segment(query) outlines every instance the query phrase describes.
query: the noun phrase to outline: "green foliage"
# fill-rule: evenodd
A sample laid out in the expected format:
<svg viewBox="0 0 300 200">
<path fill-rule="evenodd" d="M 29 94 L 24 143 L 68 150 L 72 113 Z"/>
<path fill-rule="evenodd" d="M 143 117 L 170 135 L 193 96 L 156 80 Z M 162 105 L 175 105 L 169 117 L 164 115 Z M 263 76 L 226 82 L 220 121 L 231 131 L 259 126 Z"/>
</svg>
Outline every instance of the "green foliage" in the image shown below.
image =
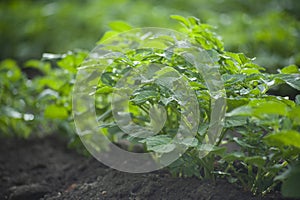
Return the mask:
<svg viewBox="0 0 300 200">
<path fill-rule="evenodd" d="M 192 43 L 198 44 L 211 53 L 220 70 L 222 79 L 225 85 L 228 103 L 225 125 L 222 136 L 216 147 L 204 158 L 199 157 L 203 150 L 201 144 L 207 133 L 207 125 L 210 119 L 210 95 L 203 78 L 194 67 L 179 56 L 175 54 L 170 55 L 165 51 L 154 49 L 148 50 L 140 49 L 127 52 L 125 57 L 120 60 L 116 59 L 114 63 L 108 66 L 102 76 L 98 86 L 99 101 L 96 107 L 101 119 L 106 119 L 101 121 L 107 129 L 106 133 L 116 142 L 120 139 L 128 139 L 135 143 L 143 143 L 147 151 L 151 151 L 159 154 L 172 152 L 175 148 L 174 144 L 170 142 L 178 129 L 178 120 L 181 116 L 180 103 L 176 95 L 154 81 L 148 82 L 135 91 L 127 87 L 127 92 L 133 94 L 129 102 L 129 111 L 134 122 L 143 126 L 154 123 L 148 110 L 155 104 L 161 105 L 166 108 L 166 124 L 158 135 L 139 140 L 127 135 L 116 134 L 117 125 L 113 120 L 113 115 L 104 112 L 111 107 L 106 106 L 114 87 L 121 77 L 130 69 L 140 67 L 144 64 L 155 63 L 166 65 L 167 67 L 148 72 L 149 78 L 154 72 L 154 77 L 169 77 L 170 73 L 174 75 L 168 82 L 176 80 L 174 69 L 187 79 L 189 84 L 196 92 L 200 108 L 201 122 L 196 139 L 188 141 L 182 141 L 180 144 L 188 148 L 187 152 L 180 158 L 168 167 L 174 175 L 185 176 L 196 176 L 203 179 L 207 178 L 224 177 L 230 181 L 238 183 L 255 194 L 265 194 L 279 184 L 279 179 L 273 179 L 285 170 L 287 166 L 292 164 L 298 160 L 299 120 L 299 106 L 296 102 L 284 97 L 268 95 L 267 92 L 274 87 L 285 84 L 299 91 L 299 81 L 300 73 L 297 66 L 291 65 L 282 69 L 276 74 L 269 74 L 261 67 L 256 64 L 242 53 L 234 53 L 225 51 L 222 43 L 209 25 L 200 23 L 198 19 L 191 17 L 185 18 L 173 14 L 172 18 L 178 20 L 184 28 L 179 30 L 187 35 Z M 232 146 L 237 146 L 237 151 L 228 150 Z M 131 38 L 139 44 L 141 38 Z M 138 136 L 141 132 L 137 130 L 132 130 Z M 163 115 L 158 109 L 158 116 Z M 112 49 L 118 51 L 119 46 Z"/>
<path fill-rule="evenodd" d="M 298 67 L 294 65 L 288 66 L 282 69 L 279 74 L 273 74 L 263 73 L 264 69 L 254 64 L 252 60 L 243 55 L 229 52 L 225 52 L 218 41 L 212 46 L 202 45 L 201 40 L 197 40 L 206 50 L 214 49 L 219 52 L 219 58 L 218 62 L 226 90 L 228 101 L 228 110 L 225 124 L 224 137 L 221 144 L 229 147 L 234 144 L 238 147 L 238 151 L 217 153 L 211 152 L 211 155 L 201 160 L 205 178 L 208 172 L 226 177 L 232 182 L 240 182 L 244 187 L 249 189 L 254 193 L 266 193 L 278 183 L 273 181 L 274 177 L 283 171 L 286 166 L 298 160 L 299 151 L 297 149 L 299 145 L 299 105 L 292 101 L 282 97 L 266 95 L 268 90 L 280 84 L 287 84 L 299 91 L 300 75 Z M 187 32 L 193 40 L 198 36 L 198 30 L 189 24 L 190 20 L 185 20 L 182 18 L 174 17 L 185 24 Z M 217 157 L 220 166 L 212 167 Z M 205 35 L 210 33 L 202 33 L 207 40 L 210 40 Z M 186 163 L 183 156 L 181 164 Z M 193 167 L 197 172 L 200 168 Z M 190 154 L 193 158 L 197 155 Z"/>
<path fill-rule="evenodd" d="M 16 135 L 20 136 L 27 137 L 33 132 L 31 131 L 37 131 L 44 126 L 43 118 L 40 114 L 39 110 L 41 106 L 37 97 L 40 95 L 41 90 L 39 90 L 37 86 L 22 73 L 16 62 L 12 60 L 5 60 L 0 63 L 0 86 L 1 90 L 0 97 L 0 111 L 0 133 L 7 135 Z M 38 63 L 46 67 L 49 67 L 49 64 L 45 63 Z"/>
<path fill-rule="evenodd" d="M 54 52 L 61 53 L 66 52 L 71 49 L 91 49 L 102 34 L 110 27 L 120 27 L 120 22 L 115 22 L 109 25 L 108 22 L 123 19 L 136 25 L 145 26 L 167 26 L 167 20 L 160 19 L 167 19 L 170 11 L 162 13 L 160 9 L 150 12 L 152 4 L 142 1 L 120 0 L 105 1 L 91 0 L 80 1 L 76 0 L 71 2 L 65 0 L 59 1 L 24 1 L 13 0 L 9 1 L 0 1 L 0 30 L 0 40 L 1 52 L 0 59 L 13 58 L 22 61 L 32 58 L 39 58 L 43 52 Z M 23 12 L 29 10 L 31 12 Z"/>
<path fill-rule="evenodd" d="M 246 2 L 242 0 L 228 0 L 224 1 L 216 0 L 207 1 L 203 0 L 159 0 L 143 1 L 121 0 L 104 1 L 90 0 L 69 2 L 65 0 L 59 1 L 25 1 L 12 0 L 0 2 L 0 29 L 1 60 L 8 57 L 23 61 L 29 58 L 39 58 L 42 52 L 55 52 L 62 53 L 74 48 L 88 49 L 92 48 L 98 37 L 110 27 L 120 25 L 107 23 L 116 20 L 123 20 L 137 27 L 153 26 L 179 28 L 167 20 L 168 16 L 175 13 L 197 16 L 204 22 L 218 27 L 217 33 L 226 41 L 225 46 L 227 50 L 235 52 L 243 52 L 252 57 L 257 56 L 256 62 L 274 73 L 277 68 L 295 63 L 300 66 L 300 55 L 298 47 L 300 43 L 299 2 L 294 0 L 266 0 L 262 1 L 258 0 Z M 31 10 L 25 13 L 24 10 Z"/>
<path fill-rule="evenodd" d="M 242 53 L 234 53 L 225 51 L 222 41 L 213 31 L 213 27 L 202 23 L 196 18 L 173 15 L 172 18 L 180 22 L 184 26 L 180 31 L 188 36 L 191 43 L 198 44 L 212 56 L 215 63 L 219 68 L 226 92 L 227 100 L 225 127 L 216 145 L 206 157 L 201 158 L 200 154 L 205 147 L 201 146 L 203 140 L 206 136 L 211 113 L 211 95 L 201 74 L 189 63 L 176 54 L 170 55 L 162 49 L 142 49 L 127 51 L 125 57 L 115 59 L 106 68 L 101 77 L 96 77 L 92 74 L 89 78 L 93 79 L 100 78 L 96 91 L 96 111 L 99 121 L 103 122 L 102 128 L 107 131 L 103 132 L 114 142 L 124 139 L 144 145 L 145 150 L 159 154 L 171 152 L 175 147 L 170 141 L 176 133 L 179 127 L 178 121 L 182 115 L 180 99 L 166 85 L 178 80 L 178 74 L 182 75 L 196 93 L 200 109 L 200 125 L 195 137 L 180 141 L 180 145 L 188 148 L 187 152 L 168 167 L 172 174 L 180 176 L 196 176 L 202 179 L 213 179 L 220 177 L 227 178 L 229 182 L 237 183 L 256 194 L 265 194 L 273 189 L 282 182 L 282 191 L 285 196 L 297 197 L 297 189 L 291 186 L 299 183 L 295 176 L 299 176 L 300 104 L 300 95 L 296 96 L 294 101 L 285 97 L 268 95 L 269 90 L 280 85 L 288 85 L 296 90 L 300 90 L 300 75 L 299 68 L 295 65 L 290 65 L 273 74 L 266 72 L 264 68 L 254 63 L 254 59 L 248 58 Z M 20 70 L 14 61 L 10 60 L 3 61 L 0 66 L 1 105 L 0 132 L 7 135 L 20 134 L 25 137 L 41 129 L 46 130 L 53 125 L 67 132 L 75 145 L 79 140 L 74 134 L 71 111 L 71 94 L 77 69 L 87 54 L 83 52 L 72 52 L 62 55 L 44 54 L 44 61 L 31 60 L 25 63 L 26 67 L 38 69 L 43 75 L 28 79 Z M 127 92 L 133 92 L 129 104 L 129 111 L 134 122 L 142 126 L 159 124 L 156 116 L 166 116 L 166 122 L 161 131 L 156 135 L 142 140 L 122 133 L 113 119 L 113 114 L 109 103 L 117 83 L 130 69 L 137 68 L 150 63 L 162 64 L 167 67 L 146 72 L 150 76 L 171 78 L 163 83 L 152 81 L 145 83 L 137 89 L 127 88 Z M 119 21 L 110 24 L 113 31 L 105 35 L 106 38 L 120 31 L 129 30 L 131 26 Z M 143 40 L 137 35 L 133 40 L 138 43 Z M 117 46 L 112 46 L 116 51 L 123 47 Z M 143 134 L 137 128 L 135 135 Z M 232 146 L 236 146 L 236 150 L 231 150 Z M 164 112 L 160 106 L 166 108 Z M 164 44 L 155 44 L 159 47 Z M 152 105 L 161 105 L 156 107 Z"/>
<path fill-rule="evenodd" d="M 62 55 L 45 54 L 45 59 L 44 61 L 34 60 L 30 60 L 25 63 L 25 69 L 32 68 L 39 71 L 42 75 L 37 75 L 32 79 L 28 78 L 26 74 L 22 72 L 20 68 L 15 61 L 7 59 L 0 63 L 0 101 L 1 105 L 0 110 L 0 133 L 8 136 L 12 136 L 16 135 L 22 137 L 27 137 L 31 134 L 40 135 L 51 133 L 58 130 L 70 135 L 70 137 L 74 137 L 74 129 L 70 123 L 71 117 L 71 96 L 72 84 L 70 84 L 74 78 L 77 72 L 76 68 L 80 65 L 86 55 L 83 51 L 76 53 L 70 53 Z M 51 63 L 46 60 L 49 58 L 59 59 L 55 65 L 56 67 L 51 66 Z"/>
</svg>

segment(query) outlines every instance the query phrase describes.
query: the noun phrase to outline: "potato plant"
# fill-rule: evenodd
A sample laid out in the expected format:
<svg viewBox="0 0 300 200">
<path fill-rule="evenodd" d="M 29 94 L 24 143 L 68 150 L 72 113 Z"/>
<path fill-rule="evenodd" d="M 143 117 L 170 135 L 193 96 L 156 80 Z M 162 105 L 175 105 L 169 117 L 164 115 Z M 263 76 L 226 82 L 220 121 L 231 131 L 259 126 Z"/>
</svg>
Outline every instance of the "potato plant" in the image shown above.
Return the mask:
<svg viewBox="0 0 300 200">
<path fill-rule="evenodd" d="M 101 128 L 105 129 L 108 137 L 116 143 L 124 138 L 133 144 L 142 144 L 145 151 L 164 153 L 172 151 L 168 143 L 178 128 L 177 122 L 181 115 L 180 105 L 173 93 L 166 88 L 152 82 L 145 84 L 134 92 L 130 100 L 132 118 L 137 124 L 144 125 L 148 123 L 156 123 L 149 119 L 149 107 L 154 104 L 158 104 L 166 108 L 168 117 L 164 126 L 158 134 L 144 139 L 140 139 L 123 134 L 118 134 L 120 130 L 115 122 L 109 106 L 109 98 L 112 94 L 117 83 L 128 69 L 140 67 L 136 63 L 143 64 L 156 63 L 168 66 L 186 78 L 196 94 L 200 109 L 200 125 L 194 140 L 183 143 L 189 149 L 177 160 L 167 167 L 174 176 L 195 176 L 201 179 L 207 179 L 226 178 L 229 182 L 241 185 L 255 194 L 264 194 L 276 189 L 281 185 L 282 193 L 290 197 L 300 197 L 297 187 L 300 179 L 299 164 L 300 142 L 300 95 L 290 98 L 267 94 L 269 90 L 279 85 L 285 84 L 299 91 L 300 87 L 300 69 L 295 65 L 286 66 L 274 74 L 267 73 L 264 68 L 254 63 L 254 59 L 249 58 L 242 53 L 235 53 L 224 50 L 223 43 L 210 25 L 201 23 L 197 18 L 191 17 L 186 18 L 175 15 L 171 17 L 180 22 L 184 27 L 179 31 L 187 36 L 191 43 L 199 45 L 209 53 L 218 67 L 225 87 L 227 104 L 224 125 L 221 136 L 210 153 L 205 158 L 199 157 L 201 144 L 207 133 L 211 110 L 211 96 L 202 75 L 190 64 L 176 54 L 170 55 L 162 50 L 136 50 L 128 51 L 125 58 L 113 60 L 101 77 L 92 77 L 100 79 L 96 92 L 96 111 L 99 118 L 104 124 Z M 28 61 L 26 66 L 40 70 L 44 76 L 37 76 L 31 80 L 25 77 L 12 61 L 6 61 L 1 64 L 1 87 L 1 108 L 0 129 L 2 133 L 8 134 L 12 133 L 26 135 L 38 130 L 42 123 L 46 126 L 53 124 L 67 132 L 74 146 L 80 142 L 74 132 L 72 116 L 71 95 L 77 69 L 87 54 L 83 52 L 71 52 L 63 55 L 44 54 L 43 61 Z M 104 39 L 124 30 L 131 29 L 127 24 L 118 22 L 117 29 L 111 31 L 104 35 Z M 137 36 L 134 40 L 138 43 L 142 39 Z M 162 76 L 169 71 L 166 70 L 157 75 Z M 124 70 L 119 65 L 126 66 Z"/>
</svg>

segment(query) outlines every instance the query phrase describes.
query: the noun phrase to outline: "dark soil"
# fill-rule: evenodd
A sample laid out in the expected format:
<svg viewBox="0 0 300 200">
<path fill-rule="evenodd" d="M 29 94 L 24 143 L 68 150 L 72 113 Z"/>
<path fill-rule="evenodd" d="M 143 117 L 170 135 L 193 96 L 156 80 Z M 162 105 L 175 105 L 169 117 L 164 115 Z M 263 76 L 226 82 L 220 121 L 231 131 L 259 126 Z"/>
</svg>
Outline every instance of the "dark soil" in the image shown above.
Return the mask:
<svg viewBox="0 0 300 200">
<path fill-rule="evenodd" d="M 78 154 L 75 151 L 68 149 L 65 141 L 57 136 L 52 135 L 44 138 L 24 140 L 20 139 L 0 139 L 0 199 L 23 200 L 33 200 L 37 199 L 52 200 L 79 199 L 95 200 L 102 199 L 170 199 L 225 200 L 235 200 L 282 199 L 279 194 L 274 193 L 267 197 L 254 197 L 248 192 L 244 191 L 238 187 L 221 180 L 214 183 L 207 181 L 201 181 L 195 178 L 173 178 L 167 172 L 163 170 L 151 173 L 141 174 L 132 174 L 120 172 L 109 168 L 92 158 L 88 158 Z"/>
</svg>

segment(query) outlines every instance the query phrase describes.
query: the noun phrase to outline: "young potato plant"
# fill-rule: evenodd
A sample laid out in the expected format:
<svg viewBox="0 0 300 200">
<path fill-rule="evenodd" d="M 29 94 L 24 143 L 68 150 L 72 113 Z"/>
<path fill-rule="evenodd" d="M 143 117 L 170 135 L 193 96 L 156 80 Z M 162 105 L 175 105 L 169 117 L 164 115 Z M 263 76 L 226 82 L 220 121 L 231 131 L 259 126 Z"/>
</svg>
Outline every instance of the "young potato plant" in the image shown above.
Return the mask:
<svg viewBox="0 0 300 200">
<path fill-rule="evenodd" d="M 143 144 L 146 151 L 150 151 L 159 154 L 172 152 L 175 147 L 169 144 L 179 128 L 179 120 L 181 116 L 180 102 L 174 93 L 167 88 L 152 81 L 145 83 L 132 93 L 129 103 L 129 110 L 132 120 L 137 124 L 143 126 L 160 124 L 154 120 L 155 112 L 149 113 L 149 109 L 155 105 L 161 105 L 166 109 L 166 121 L 164 126 L 158 134 L 142 139 L 123 133 L 115 122 L 110 102 L 114 89 L 123 76 L 132 69 L 153 63 L 160 64 L 168 67 L 158 70 L 154 70 L 155 78 L 164 77 L 175 70 L 187 79 L 189 84 L 196 94 L 200 110 L 200 125 L 194 141 L 182 141 L 181 145 L 188 147 L 187 151 L 177 160 L 167 167 L 171 173 L 178 176 L 196 176 L 202 179 L 214 179 L 218 177 L 227 178 L 229 182 L 241 184 L 245 189 L 250 190 L 255 194 L 264 194 L 279 186 L 280 182 L 289 183 L 289 174 L 293 174 L 297 165 L 300 148 L 299 131 L 299 100 L 300 96 L 296 96 L 294 100 L 278 96 L 268 95 L 268 90 L 281 84 L 285 84 L 300 91 L 300 75 L 299 68 L 293 64 L 282 69 L 276 74 L 268 74 L 263 67 L 256 65 L 253 60 L 240 53 L 234 53 L 225 51 L 222 43 L 218 36 L 212 31 L 212 27 L 206 24 L 202 24 L 194 17 L 185 18 L 180 16 L 171 16 L 182 24 L 184 28 L 179 31 L 188 36 L 191 43 L 199 45 L 211 55 L 220 72 L 225 87 L 227 99 L 226 118 L 223 131 L 221 136 L 210 153 L 204 159 L 200 155 L 203 150 L 201 144 L 207 133 L 210 120 L 211 109 L 210 104 L 212 100 L 203 76 L 193 66 L 180 56 L 160 49 L 146 49 L 130 50 L 121 58 L 117 58 L 107 66 L 99 82 L 96 92 L 96 111 L 102 124 L 101 126 L 109 138 L 116 143 L 124 139 L 131 141 L 133 149 L 134 144 Z M 107 33 L 101 42 L 120 31 L 126 31 L 130 29 L 128 25 L 118 22 L 117 29 Z M 138 44 L 143 40 L 139 35 L 131 39 Z M 285 176 L 281 175 L 287 168 L 290 172 Z M 113 46 L 114 51 L 123 48 L 118 46 Z M 156 115 L 162 115 L 158 108 Z M 133 130 L 137 136 L 140 130 Z M 290 191 L 283 194 L 290 194 Z"/>
<path fill-rule="evenodd" d="M 211 110 L 210 105 L 211 98 L 203 78 L 197 70 L 178 55 L 169 55 L 165 52 L 157 50 L 145 51 L 129 51 L 125 58 L 118 60 L 108 67 L 102 76 L 102 80 L 97 91 L 102 101 L 112 93 L 113 88 L 120 78 L 125 74 L 126 70 L 121 70 L 120 66 L 126 64 L 128 70 L 140 66 L 135 64 L 159 63 L 171 67 L 187 78 L 190 85 L 197 94 L 200 109 L 201 119 L 199 129 L 195 141 L 183 144 L 188 146 L 188 151 L 168 167 L 171 173 L 180 176 L 196 176 L 203 179 L 221 177 L 227 178 L 229 182 L 241 184 L 245 189 L 251 190 L 255 194 L 264 194 L 277 187 L 283 181 L 288 180 L 280 174 L 286 170 L 288 166 L 295 166 L 300 152 L 299 146 L 300 142 L 299 103 L 300 96 L 296 96 L 294 100 L 278 96 L 268 95 L 268 90 L 281 84 L 285 84 L 300 91 L 300 75 L 299 68 L 293 64 L 282 69 L 276 74 L 268 74 L 263 67 L 256 65 L 253 60 L 240 53 L 225 52 L 222 42 L 209 25 L 200 23 L 195 17 L 184 18 L 180 16 L 171 16 L 185 26 L 181 31 L 189 37 L 191 42 L 199 45 L 213 56 L 221 74 L 225 86 L 227 99 L 226 118 L 222 134 L 214 149 L 205 158 L 200 158 L 202 140 L 207 133 L 207 127 L 209 123 Z M 132 118 L 135 122 L 144 125 L 154 122 L 147 118 L 149 107 L 155 103 L 164 106 L 167 111 L 167 120 L 162 130 L 158 135 L 139 140 L 127 135 L 116 135 L 119 131 L 111 113 L 103 113 L 107 121 L 108 132 L 112 140 L 116 140 L 125 138 L 135 142 L 142 142 L 147 150 L 159 153 L 167 153 L 171 151 L 169 143 L 176 133 L 180 116 L 180 107 L 174 95 L 164 87 L 149 82 L 134 92 L 130 101 Z M 99 110 L 100 115 L 109 108 L 100 103 Z M 136 38 L 137 43 L 141 38 Z"/>
<path fill-rule="evenodd" d="M 255 194 L 260 193 L 264 194 L 278 185 L 279 180 L 284 182 L 283 193 L 287 196 L 292 193 L 292 198 L 300 195 L 295 187 L 295 179 L 293 179 L 293 187 L 290 180 L 284 181 L 285 176 L 279 176 L 286 168 L 286 166 L 293 166 L 290 170 L 288 174 L 299 174 L 297 166 L 300 150 L 300 120 L 300 107 L 299 103 L 300 95 L 296 96 L 294 101 L 284 97 L 268 95 L 267 91 L 271 88 L 281 84 L 287 84 L 291 87 L 300 90 L 300 72 L 298 67 L 294 65 L 288 66 L 280 70 L 278 74 L 272 74 L 264 73 L 264 68 L 256 65 L 252 59 L 247 58 L 244 54 L 228 52 L 224 51 L 220 41 L 207 29 L 207 25 L 200 24 L 193 18 L 186 19 L 176 16 L 185 26 L 185 32 L 194 40 L 207 50 L 213 50 L 218 52 L 218 62 L 225 86 L 227 98 L 227 110 L 223 137 L 217 145 L 216 151 L 212 151 L 210 155 L 202 160 L 196 159 L 195 148 L 191 148 L 187 155 L 182 157 L 182 163 L 189 163 L 191 171 L 184 173 L 188 168 L 181 168 L 183 174 L 191 174 L 193 170 L 199 172 L 199 168 L 205 172 L 204 177 L 207 173 L 213 177 L 214 175 L 226 177 L 231 182 L 237 182 L 253 192 Z M 226 151 L 222 151 L 222 147 L 228 148 Z M 235 146 L 235 150 L 228 150 Z M 293 192 L 286 192 L 291 190 L 294 186 Z M 190 163 L 196 163 L 194 166 Z M 288 187 L 286 183 L 290 183 Z"/>
<path fill-rule="evenodd" d="M 142 139 L 122 132 L 115 121 L 110 103 L 111 98 L 118 82 L 131 69 L 152 63 L 161 64 L 167 67 L 149 73 L 157 77 L 163 77 L 173 73 L 183 76 L 195 93 L 199 104 L 200 121 L 198 130 L 194 140 L 182 141 L 182 145 L 189 149 L 177 160 L 167 167 L 172 174 L 178 176 L 196 176 L 201 179 L 226 178 L 229 182 L 241 185 L 255 194 L 264 194 L 282 185 L 282 193 L 287 196 L 294 197 L 300 197 L 299 192 L 296 187 L 299 183 L 300 177 L 299 157 L 300 151 L 300 94 L 293 99 L 267 94 L 270 89 L 282 84 L 288 85 L 296 90 L 300 90 L 300 72 L 298 67 L 294 65 L 288 66 L 280 70 L 275 74 L 266 73 L 264 68 L 254 63 L 254 59 L 248 58 L 242 53 L 236 53 L 225 51 L 221 39 L 212 31 L 213 27 L 201 23 L 197 18 L 191 17 L 186 18 L 175 15 L 171 17 L 179 22 L 184 26 L 179 31 L 188 37 L 190 43 L 200 46 L 211 56 L 214 63 L 218 67 L 226 92 L 227 106 L 223 130 L 212 151 L 205 157 L 200 156 L 202 151 L 201 145 L 207 134 L 211 112 L 211 96 L 204 79 L 194 66 L 177 54 L 170 54 L 166 51 L 159 49 L 147 49 L 131 50 L 125 53 L 125 57 L 113 59 L 100 77 L 89 77 L 93 79 L 99 79 L 95 94 L 96 112 L 102 128 L 111 141 L 119 143 L 125 139 L 131 142 L 128 149 L 134 149 L 136 145 L 142 145 L 144 150 L 160 154 L 171 152 L 174 148 L 170 145 L 170 141 L 175 135 L 179 127 L 179 121 L 182 116 L 179 99 L 168 88 L 154 82 L 146 82 L 132 92 L 129 102 L 129 111 L 132 119 L 136 124 L 143 126 L 159 124 L 152 115 L 162 115 L 158 107 L 152 105 L 159 105 L 165 107 L 166 122 L 158 134 Z M 72 89 L 78 67 L 87 54 L 83 52 L 76 52 L 63 55 L 44 54 L 44 60 L 52 60 L 52 69 L 47 62 L 29 61 L 26 66 L 36 68 L 45 74 L 28 81 L 32 84 L 26 86 L 27 97 L 20 97 L 20 99 L 29 99 L 33 108 L 32 112 L 44 112 L 36 115 L 49 120 L 58 127 L 63 127 L 69 134 L 75 146 L 79 141 L 73 128 L 71 97 Z M 23 84 L 28 82 L 18 76 L 12 85 L 2 82 L 2 97 L 8 95 L 12 100 L 15 94 L 8 87 L 18 86 L 17 80 L 21 80 Z M 101 41 L 121 31 L 131 29 L 124 23 L 118 22 L 116 30 L 108 32 Z M 5 116 L 5 120 L 0 119 L 0 123 L 6 123 L 13 114 Z M 137 43 L 144 39 L 137 35 L 132 40 Z M 12 66 L 4 63 L 1 70 Z M 15 75 L 6 71 L 1 76 Z M 35 116 L 32 123 L 39 123 Z M 5 133 L 11 130 L 0 128 Z M 27 113 L 26 109 L 18 112 Z M 8 109 L 2 105 L 1 109 Z M 115 49 L 122 48 L 116 45 Z M 32 95 L 39 98 L 28 97 Z M 17 69 L 16 73 L 21 74 Z"/>
<path fill-rule="evenodd" d="M 300 91 L 300 75 L 299 68 L 294 65 L 288 66 L 280 70 L 278 74 L 272 74 L 264 73 L 264 68 L 256 65 L 253 60 L 248 58 L 243 53 L 234 53 L 225 51 L 221 42 L 210 30 L 209 25 L 201 24 L 193 18 L 183 18 L 179 16 L 173 16 L 177 19 L 184 25 L 184 32 L 188 34 L 191 39 L 198 43 L 206 50 L 212 50 L 218 53 L 218 63 L 220 72 L 225 85 L 227 100 L 227 111 L 226 115 L 225 126 L 221 140 L 216 145 L 218 146 L 208 156 L 203 159 L 197 159 L 197 148 L 191 147 L 189 151 L 170 167 L 172 172 L 184 175 L 196 175 L 202 178 L 220 176 L 225 177 L 231 182 L 237 182 L 245 188 L 250 190 L 255 194 L 268 192 L 279 184 L 279 180 L 282 181 L 287 177 L 277 176 L 285 170 L 288 165 L 294 166 L 292 171 L 296 171 L 296 162 L 298 162 L 300 138 L 300 128 L 299 124 L 300 108 L 299 103 L 300 95 L 296 96 L 294 101 L 284 97 L 268 95 L 267 93 L 269 89 L 281 84 L 286 84 Z M 203 108 L 203 96 L 199 96 L 199 100 Z M 283 191 L 286 196 L 290 193 Z M 209 105 L 209 100 L 204 103 Z M 203 131 L 200 128 L 199 135 Z M 204 111 L 208 113 L 210 109 Z"/>
</svg>

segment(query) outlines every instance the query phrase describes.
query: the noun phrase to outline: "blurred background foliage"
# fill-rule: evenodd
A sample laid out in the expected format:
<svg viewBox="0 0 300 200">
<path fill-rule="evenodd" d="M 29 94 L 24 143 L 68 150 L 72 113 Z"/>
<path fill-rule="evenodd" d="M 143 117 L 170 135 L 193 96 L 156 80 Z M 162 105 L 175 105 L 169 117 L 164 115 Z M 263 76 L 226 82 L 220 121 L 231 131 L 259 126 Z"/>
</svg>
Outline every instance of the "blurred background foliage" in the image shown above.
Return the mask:
<svg viewBox="0 0 300 200">
<path fill-rule="evenodd" d="M 76 0 L 71 2 L 66 0 L 56 1 L 51 0 L 27 1 L 9 0 L 0 2 L 0 44 L 1 48 L 0 59 L 12 58 L 22 63 L 26 60 L 34 58 L 40 58 L 43 52 L 63 53 L 69 50 L 80 49 L 92 50 L 95 44 L 108 29 L 110 21 L 121 20 L 127 22 L 135 27 L 152 26 L 177 28 L 177 24 L 168 17 L 172 14 L 177 14 L 185 16 L 195 16 L 204 22 L 215 26 L 218 34 L 222 37 L 227 51 L 242 52 L 251 57 L 256 57 L 256 62 L 272 72 L 284 66 L 292 64 L 300 65 L 300 53 L 299 49 L 300 43 L 300 1 L 294 0 L 266 0 L 262 1 L 258 0 L 247 1 L 241 0 L 213 0 L 209 1 L 203 0 L 150 0 L 146 1 L 130 0 Z"/>
</svg>

